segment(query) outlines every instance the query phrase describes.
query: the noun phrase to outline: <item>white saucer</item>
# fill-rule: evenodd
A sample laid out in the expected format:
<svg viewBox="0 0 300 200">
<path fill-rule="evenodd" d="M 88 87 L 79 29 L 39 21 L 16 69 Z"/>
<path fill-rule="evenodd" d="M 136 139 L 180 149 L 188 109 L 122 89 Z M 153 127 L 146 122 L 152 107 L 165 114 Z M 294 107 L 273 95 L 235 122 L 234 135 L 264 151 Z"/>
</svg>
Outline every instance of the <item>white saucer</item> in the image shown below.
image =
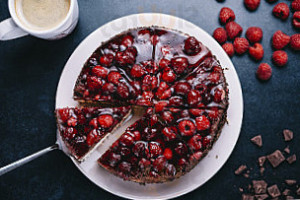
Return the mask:
<svg viewBox="0 0 300 200">
<path fill-rule="evenodd" d="M 127 198 L 134 199 L 167 199 L 177 197 L 187 193 L 201 186 L 216 174 L 221 168 L 229 157 L 238 139 L 242 122 L 243 114 L 243 100 L 240 82 L 234 67 L 231 61 L 222 48 L 209 34 L 197 26 L 185 20 L 169 15 L 148 13 L 146 14 L 139 14 L 123 17 L 108 23 L 99 28 L 92 33 L 78 46 L 69 59 L 65 66 L 58 85 L 56 97 L 56 108 L 71 106 L 76 106 L 77 104 L 72 98 L 74 85 L 83 65 L 96 48 L 100 46 L 102 41 L 106 41 L 113 36 L 130 28 L 153 25 L 166 27 L 178 30 L 196 37 L 206 46 L 210 49 L 220 62 L 223 68 L 227 68 L 225 75 L 229 86 L 229 95 L 228 124 L 225 125 L 219 138 L 207 156 L 190 172 L 184 176 L 172 182 L 160 184 L 149 184 L 145 186 L 136 183 L 125 181 L 111 174 L 98 166 L 96 161 L 100 156 L 110 145 L 137 116 L 135 116 L 112 135 L 95 151 L 82 164 L 72 159 L 74 163 L 82 173 L 94 183 L 100 187 L 116 195 Z"/>
</svg>

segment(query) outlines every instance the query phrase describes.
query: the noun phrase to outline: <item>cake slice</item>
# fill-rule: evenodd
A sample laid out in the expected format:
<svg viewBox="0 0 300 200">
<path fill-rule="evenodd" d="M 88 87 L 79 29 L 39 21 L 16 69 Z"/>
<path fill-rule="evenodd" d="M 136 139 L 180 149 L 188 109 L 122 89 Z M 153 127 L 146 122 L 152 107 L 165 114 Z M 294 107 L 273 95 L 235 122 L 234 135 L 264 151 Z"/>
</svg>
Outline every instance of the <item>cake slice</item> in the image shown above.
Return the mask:
<svg viewBox="0 0 300 200">
<path fill-rule="evenodd" d="M 97 107 L 91 108 L 67 108 L 57 109 L 56 113 L 58 129 L 63 141 L 73 157 L 79 161 L 83 161 L 97 146 L 104 138 L 106 136 L 111 133 L 129 116 L 131 112 L 131 107 L 101 108 Z"/>
<path fill-rule="evenodd" d="M 190 171 L 207 153 L 211 149 L 213 144 L 217 139 L 226 120 L 226 112 L 222 109 L 216 107 L 207 109 L 189 109 L 167 108 L 155 113 L 152 108 L 149 108 L 145 115 L 128 128 L 122 136 L 99 158 L 98 162 L 101 166 L 117 176 L 127 180 L 134 181 L 142 184 L 149 183 L 156 183 L 170 181 L 183 175 Z"/>
<path fill-rule="evenodd" d="M 175 82 L 172 86 L 161 91 L 160 94 L 155 96 L 154 104 L 158 107 L 164 107 L 193 108 L 198 108 L 217 107 L 227 109 L 228 105 L 228 92 L 227 85 L 223 70 L 219 63 L 215 57 L 207 57 L 191 72 L 185 77 L 180 80 Z"/>
</svg>

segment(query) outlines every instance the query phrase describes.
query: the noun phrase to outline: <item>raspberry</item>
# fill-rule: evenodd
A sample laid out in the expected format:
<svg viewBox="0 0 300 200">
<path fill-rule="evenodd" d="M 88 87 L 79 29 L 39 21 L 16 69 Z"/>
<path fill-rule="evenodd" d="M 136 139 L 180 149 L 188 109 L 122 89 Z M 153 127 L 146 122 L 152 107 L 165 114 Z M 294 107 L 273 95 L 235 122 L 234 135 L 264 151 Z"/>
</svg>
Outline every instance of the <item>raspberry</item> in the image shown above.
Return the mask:
<svg viewBox="0 0 300 200">
<path fill-rule="evenodd" d="M 213 36 L 217 42 L 220 42 L 218 43 L 223 44 L 227 39 L 227 34 L 225 29 L 220 27 L 214 30 L 216 31 L 213 32 Z"/>
<path fill-rule="evenodd" d="M 300 50 L 300 34 L 295 34 L 291 36 L 291 38 L 290 45 L 293 50 L 298 51 Z"/>
<path fill-rule="evenodd" d="M 234 54 L 234 48 L 232 43 L 226 43 L 222 45 L 222 47 L 229 57 L 232 57 Z"/>
<path fill-rule="evenodd" d="M 292 2 L 292 6 L 291 6 L 294 12 L 295 11 L 300 11 L 300 0 L 295 0 Z"/>
<path fill-rule="evenodd" d="M 247 9 L 251 11 L 252 11 L 256 10 L 259 6 L 260 4 L 260 0 L 244 0 L 244 3 Z"/>
<path fill-rule="evenodd" d="M 293 22 L 293 26 L 296 28 L 300 29 L 300 11 L 298 11 L 294 13 L 293 17 L 293 21 L 291 22 Z"/>
<path fill-rule="evenodd" d="M 264 55 L 264 50 L 262 45 L 258 43 L 256 43 L 251 47 L 249 49 L 249 53 L 252 58 L 257 61 L 263 60 L 262 59 Z"/>
<path fill-rule="evenodd" d="M 233 45 L 236 53 L 238 54 L 242 54 L 246 52 L 247 52 L 247 51 L 249 47 L 249 43 L 247 39 L 245 38 L 241 38 L 239 37 L 235 39 Z"/>
<path fill-rule="evenodd" d="M 258 68 L 256 73 L 257 77 L 261 80 L 265 80 L 263 81 L 270 79 L 272 75 L 272 70 L 269 64 L 265 63 L 261 63 Z"/>
<path fill-rule="evenodd" d="M 227 34 L 229 39 L 232 40 L 237 37 L 240 36 L 243 30 L 241 26 L 235 22 L 232 21 L 232 22 L 227 23 L 225 27 Z"/>
<path fill-rule="evenodd" d="M 287 35 L 282 32 L 282 31 L 279 30 L 275 32 L 272 38 L 272 45 L 276 50 L 283 49 L 290 41 L 290 36 Z"/>
<path fill-rule="evenodd" d="M 281 50 L 276 50 L 278 51 L 273 52 L 272 59 L 275 65 L 280 66 L 280 67 L 286 65 L 286 64 L 288 60 L 288 56 L 286 52 Z"/>
<path fill-rule="evenodd" d="M 220 11 L 220 15 L 219 16 L 221 24 L 225 24 L 227 23 L 235 20 L 235 15 L 232 9 L 231 9 L 227 7 L 223 7 Z"/>
<path fill-rule="evenodd" d="M 207 129 L 210 128 L 210 122 L 208 118 L 206 116 L 202 115 L 196 118 L 196 122 L 197 130 L 198 130 L 202 131 Z"/>
<path fill-rule="evenodd" d="M 255 43 L 260 42 L 263 36 L 263 33 L 261 28 L 257 27 L 249 27 L 246 32 L 246 37 L 249 41 L 249 42 L 254 44 Z"/>
<path fill-rule="evenodd" d="M 283 20 L 286 20 L 288 18 L 289 14 L 289 8 L 287 4 L 285 3 L 278 3 L 273 9 L 273 14 L 274 16 Z"/>
<path fill-rule="evenodd" d="M 112 126 L 113 122 L 114 121 L 112 116 L 107 114 L 103 114 L 105 115 L 100 115 L 97 120 L 98 120 L 99 125 L 104 128 L 108 128 Z"/>
<path fill-rule="evenodd" d="M 172 150 L 170 148 L 166 148 L 164 151 L 163 155 L 169 160 L 172 159 L 173 155 Z"/>
</svg>

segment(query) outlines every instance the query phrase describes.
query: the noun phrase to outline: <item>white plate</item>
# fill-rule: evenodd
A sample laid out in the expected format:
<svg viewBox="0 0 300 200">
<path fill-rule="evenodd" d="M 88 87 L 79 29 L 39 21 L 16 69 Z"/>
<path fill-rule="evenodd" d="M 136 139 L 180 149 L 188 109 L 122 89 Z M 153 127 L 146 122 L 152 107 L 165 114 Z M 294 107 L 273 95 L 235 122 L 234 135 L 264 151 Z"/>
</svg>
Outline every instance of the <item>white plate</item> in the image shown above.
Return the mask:
<svg viewBox="0 0 300 200">
<path fill-rule="evenodd" d="M 184 176 L 172 182 L 160 184 L 149 184 L 145 186 L 135 183 L 123 180 L 111 174 L 99 167 L 96 161 L 105 150 L 123 131 L 131 122 L 137 118 L 136 116 L 120 128 L 101 145 L 85 162 L 79 163 L 72 159 L 74 163 L 82 173 L 94 183 L 105 190 L 122 197 L 134 199 L 165 199 L 177 197 L 187 193 L 201 186 L 216 174 L 224 164 L 229 157 L 234 148 L 239 136 L 243 114 L 243 103 L 242 92 L 238 76 L 231 61 L 218 43 L 206 32 L 197 26 L 185 20 L 170 15 L 146 13 L 148 14 L 139 14 L 123 17 L 108 23 L 99 28 L 88 36 L 76 49 L 71 56 L 65 66 L 58 85 L 56 97 L 56 108 L 68 106 L 76 106 L 77 104 L 72 98 L 74 85 L 84 63 L 98 46 L 100 46 L 101 42 L 106 41 L 113 36 L 130 28 L 155 25 L 175 29 L 196 37 L 205 45 L 206 45 L 219 60 L 223 68 L 229 68 L 224 72 L 229 86 L 229 97 L 228 120 L 229 124 L 225 125 L 219 138 L 207 156 L 190 172 Z"/>
</svg>

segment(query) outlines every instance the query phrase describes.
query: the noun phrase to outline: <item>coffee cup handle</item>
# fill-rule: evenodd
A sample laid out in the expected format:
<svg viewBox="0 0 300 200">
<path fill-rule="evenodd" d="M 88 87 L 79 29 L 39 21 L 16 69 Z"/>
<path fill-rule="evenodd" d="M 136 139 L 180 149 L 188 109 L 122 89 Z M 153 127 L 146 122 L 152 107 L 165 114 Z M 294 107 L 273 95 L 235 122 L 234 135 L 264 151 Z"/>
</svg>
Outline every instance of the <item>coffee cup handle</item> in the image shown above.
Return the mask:
<svg viewBox="0 0 300 200">
<path fill-rule="evenodd" d="M 22 37 L 28 35 L 28 33 L 24 31 L 16 25 L 12 18 L 10 18 L 5 20 L 1 22 L 0 23 L 0 41 L 4 41 L 13 39 Z"/>
</svg>

